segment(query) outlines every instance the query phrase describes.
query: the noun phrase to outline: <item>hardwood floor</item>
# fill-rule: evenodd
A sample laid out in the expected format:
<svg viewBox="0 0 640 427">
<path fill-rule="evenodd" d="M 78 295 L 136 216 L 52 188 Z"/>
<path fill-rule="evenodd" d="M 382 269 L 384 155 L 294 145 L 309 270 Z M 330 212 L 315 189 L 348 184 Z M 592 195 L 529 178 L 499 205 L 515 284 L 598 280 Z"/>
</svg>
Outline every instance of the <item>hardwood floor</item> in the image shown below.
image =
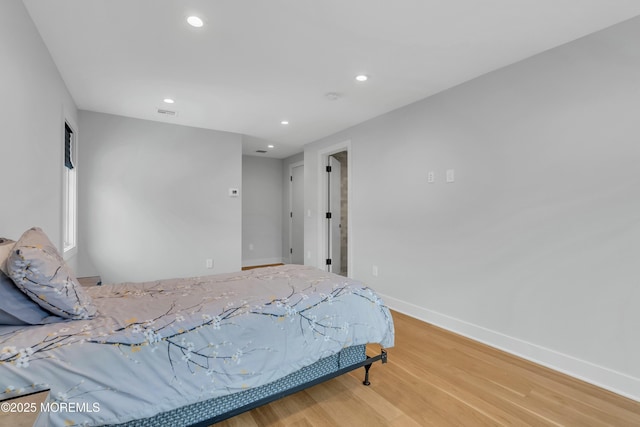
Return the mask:
<svg viewBox="0 0 640 427">
<path fill-rule="evenodd" d="M 216 427 L 277 426 L 498 426 L 640 426 L 640 403 L 615 394 L 401 314 L 393 311 L 396 330 L 396 346 L 388 349 L 389 363 L 385 365 L 375 363 L 370 372 L 371 387 L 362 386 L 363 373 L 361 369 L 217 424 Z M 372 345 L 371 354 L 378 350 Z"/>
<path fill-rule="evenodd" d="M 242 271 L 250 270 L 258 268 L 260 268 L 276 266 L 285 265 L 281 263 L 277 263 L 275 264 L 266 264 L 262 265 L 250 266 L 242 267 Z"/>
</svg>

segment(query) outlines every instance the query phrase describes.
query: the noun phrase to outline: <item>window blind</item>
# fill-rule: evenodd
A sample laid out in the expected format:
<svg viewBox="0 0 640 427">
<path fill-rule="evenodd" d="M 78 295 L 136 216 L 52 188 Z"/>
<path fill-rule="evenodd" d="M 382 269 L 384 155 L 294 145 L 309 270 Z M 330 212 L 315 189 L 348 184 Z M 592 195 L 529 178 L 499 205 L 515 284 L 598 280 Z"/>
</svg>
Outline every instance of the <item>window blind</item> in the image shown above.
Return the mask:
<svg viewBox="0 0 640 427">
<path fill-rule="evenodd" d="M 73 141 L 73 132 L 69 126 L 65 122 L 65 166 L 69 169 L 74 169 L 72 149 Z"/>
</svg>

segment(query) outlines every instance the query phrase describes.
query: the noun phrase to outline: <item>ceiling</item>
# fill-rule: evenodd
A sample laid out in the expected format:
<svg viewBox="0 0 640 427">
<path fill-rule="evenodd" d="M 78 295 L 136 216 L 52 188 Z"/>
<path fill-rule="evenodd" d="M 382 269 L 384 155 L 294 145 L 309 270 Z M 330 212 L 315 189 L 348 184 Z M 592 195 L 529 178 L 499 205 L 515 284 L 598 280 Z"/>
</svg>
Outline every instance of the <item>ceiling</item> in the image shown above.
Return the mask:
<svg viewBox="0 0 640 427">
<path fill-rule="evenodd" d="M 640 14 L 639 0 L 201 0 L 23 0 L 79 109 L 244 134 L 243 151 L 247 155 L 264 148 L 267 157 L 283 158 L 302 151 L 303 145 L 492 71 Z M 190 15 L 199 15 L 205 23 L 200 29 L 189 26 L 185 20 Z M 174 118 L 157 113 L 158 108 L 177 112 Z M 354 80 L 359 73 L 370 77 L 365 83 Z M 162 102 L 168 96 L 176 101 L 172 105 Z"/>
</svg>

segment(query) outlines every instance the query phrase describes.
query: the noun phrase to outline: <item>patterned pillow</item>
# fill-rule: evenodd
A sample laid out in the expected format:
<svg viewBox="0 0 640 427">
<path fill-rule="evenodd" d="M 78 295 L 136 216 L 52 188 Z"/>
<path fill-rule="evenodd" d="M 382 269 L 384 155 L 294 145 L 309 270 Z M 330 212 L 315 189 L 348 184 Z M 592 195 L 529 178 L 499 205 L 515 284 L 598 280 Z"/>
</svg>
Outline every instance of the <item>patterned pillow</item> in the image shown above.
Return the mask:
<svg viewBox="0 0 640 427">
<path fill-rule="evenodd" d="M 13 248 L 15 244 L 15 241 L 5 238 L 0 237 L 0 271 L 7 275 L 6 261 L 10 252 Z"/>
<path fill-rule="evenodd" d="M 53 323 L 64 321 L 65 319 L 53 315 L 42 308 L 21 291 L 10 278 L 0 271 L 0 325 L 29 325 Z"/>
<path fill-rule="evenodd" d="M 20 289 L 35 302 L 47 310 L 61 317 L 72 319 L 85 319 L 94 317 L 96 313 L 96 308 L 88 296 L 45 233 L 39 228 L 35 227 L 26 231 L 16 243 L 7 260 L 7 268 L 9 275 Z"/>
<path fill-rule="evenodd" d="M 44 310 L 36 303 L 24 294 L 6 274 L 6 261 L 9 254 L 15 245 L 15 241 L 4 238 L 0 238 L 0 325 L 24 325 L 48 323 L 65 320 Z"/>
</svg>

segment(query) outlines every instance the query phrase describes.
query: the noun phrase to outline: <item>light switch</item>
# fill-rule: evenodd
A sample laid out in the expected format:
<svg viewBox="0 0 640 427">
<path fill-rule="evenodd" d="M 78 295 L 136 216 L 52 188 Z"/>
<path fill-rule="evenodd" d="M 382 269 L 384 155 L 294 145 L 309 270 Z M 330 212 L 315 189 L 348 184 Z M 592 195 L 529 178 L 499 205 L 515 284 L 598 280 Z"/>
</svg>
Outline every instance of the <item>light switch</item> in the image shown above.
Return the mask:
<svg viewBox="0 0 640 427">
<path fill-rule="evenodd" d="M 446 182 L 448 183 L 452 183 L 456 180 L 455 179 L 454 169 L 450 169 L 446 171 Z"/>
</svg>

